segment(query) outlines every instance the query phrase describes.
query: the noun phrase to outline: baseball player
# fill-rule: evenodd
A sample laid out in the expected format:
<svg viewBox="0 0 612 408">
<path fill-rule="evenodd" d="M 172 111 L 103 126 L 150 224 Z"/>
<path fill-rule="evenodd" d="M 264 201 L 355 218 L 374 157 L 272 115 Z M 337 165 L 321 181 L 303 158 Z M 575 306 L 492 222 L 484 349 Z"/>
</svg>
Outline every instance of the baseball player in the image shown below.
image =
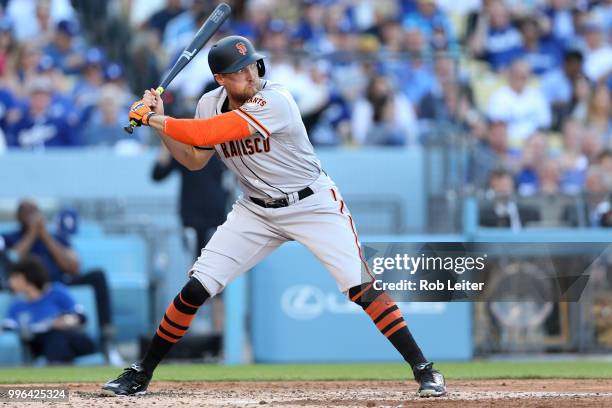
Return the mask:
<svg viewBox="0 0 612 408">
<path fill-rule="evenodd" d="M 197 105 L 195 119 L 177 119 L 164 115 L 163 101 L 155 90 L 146 91 L 142 99 L 134 103 L 129 113 L 129 119 L 157 130 L 164 143 L 177 161 L 192 171 L 204 167 L 215 152 L 240 181 L 242 193 L 224 222 L 217 230 L 189 272 L 189 280 L 168 307 L 142 361 L 125 369 L 123 373 L 102 387 L 104 393 L 112 395 L 129 395 L 144 394 L 156 367 L 174 344 L 184 336 L 199 307 L 206 301 L 221 292 L 230 281 L 251 268 L 286 241 L 295 240 L 306 246 L 325 266 L 335 279 L 340 290 L 364 310 L 412 368 L 415 380 L 419 383 L 418 396 L 442 396 L 446 391 L 444 378 L 425 358 L 410 332 L 395 302 L 387 294 L 373 290 L 371 279 L 362 280 L 362 268 L 369 272 L 363 257 L 352 217 L 338 189 L 330 177 L 323 171 L 310 142 L 295 101 L 282 85 L 261 79 L 265 72 L 263 56 L 257 53 L 249 40 L 239 36 L 227 36 L 212 47 L 208 57 L 208 63 L 220 87 L 203 95 Z"/>
</svg>

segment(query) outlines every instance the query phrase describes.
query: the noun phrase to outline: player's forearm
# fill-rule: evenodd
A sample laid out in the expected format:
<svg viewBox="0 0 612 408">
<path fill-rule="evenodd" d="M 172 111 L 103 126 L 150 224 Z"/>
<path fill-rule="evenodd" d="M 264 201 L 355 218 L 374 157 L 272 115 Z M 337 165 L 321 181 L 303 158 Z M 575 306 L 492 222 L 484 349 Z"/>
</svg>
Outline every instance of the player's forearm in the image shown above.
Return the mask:
<svg viewBox="0 0 612 408">
<path fill-rule="evenodd" d="M 148 125 L 162 132 L 171 138 L 182 143 L 193 146 L 210 146 L 229 141 L 243 139 L 254 133 L 254 129 L 250 126 L 248 122 L 234 112 L 229 112 L 207 119 L 176 119 L 168 116 L 160 115 L 150 116 Z"/>
<path fill-rule="evenodd" d="M 198 170 L 204 167 L 208 162 L 214 153 L 214 151 L 200 151 L 191 146 L 173 139 L 160 130 L 156 130 L 162 141 L 170 153 L 181 165 L 190 170 Z"/>
<path fill-rule="evenodd" d="M 64 272 L 70 275 L 78 275 L 80 266 L 78 258 L 74 252 L 57 241 L 54 237 L 47 233 L 42 233 L 41 238 L 42 240 L 60 269 Z"/>
<path fill-rule="evenodd" d="M 12 248 L 17 255 L 19 259 L 20 259 L 29 254 L 32 247 L 35 241 L 36 241 L 37 235 L 28 230 L 23 236 L 23 238 L 16 243 L 13 248 Z"/>
</svg>

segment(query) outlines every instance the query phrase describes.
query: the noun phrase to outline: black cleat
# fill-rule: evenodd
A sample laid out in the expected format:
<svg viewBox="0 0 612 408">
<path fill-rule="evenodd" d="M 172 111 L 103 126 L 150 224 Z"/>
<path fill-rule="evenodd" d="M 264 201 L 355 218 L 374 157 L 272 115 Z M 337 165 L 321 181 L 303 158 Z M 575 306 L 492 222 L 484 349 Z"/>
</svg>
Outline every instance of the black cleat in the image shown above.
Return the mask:
<svg viewBox="0 0 612 408">
<path fill-rule="evenodd" d="M 131 364 L 133 365 L 127 368 L 115 379 L 106 383 L 102 387 L 103 394 L 114 396 L 123 396 L 144 395 L 151 379 L 151 376 L 145 373 L 143 368 L 137 364 Z"/>
<path fill-rule="evenodd" d="M 445 380 L 442 374 L 433 368 L 433 362 L 429 362 L 427 363 L 423 363 L 416 365 L 413 369 L 415 379 L 420 385 L 420 386 L 416 394 L 421 397 L 438 397 L 444 395 L 446 392 L 446 387 Z"/>
</svg>

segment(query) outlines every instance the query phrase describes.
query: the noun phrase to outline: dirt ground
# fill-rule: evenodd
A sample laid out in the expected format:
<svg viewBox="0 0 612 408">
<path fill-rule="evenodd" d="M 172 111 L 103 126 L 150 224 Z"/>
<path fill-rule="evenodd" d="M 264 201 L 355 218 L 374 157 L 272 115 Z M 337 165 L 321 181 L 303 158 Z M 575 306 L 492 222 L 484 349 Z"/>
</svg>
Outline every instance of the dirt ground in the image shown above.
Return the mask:
<svg viewBox="0 0 612 408">
<path fill-rule="evenodd" d="M 326 382 L 322 381 L 292 382 L 153 382 L 146 395 L 138 397 L 101 397 L 98 384 L 63 384 L 70 389 L 69 403 L 18 403 L 0 402 L 0 407 L 33 407 L 64 406 L 93 408 L 102 407 L 251 407 L 259 406 L 272 407 L 445 407 L 559 407 L 612 407 L 612 380 L 477 380 L 473 381 L 448 381 L 448 396 L 432 399 L 421 399 L 415 396 L 416 383 L 389 381 L 348 381 Z M 57 384 L 45 384 L 49 386 L 61 386 Z"/>
</svg>

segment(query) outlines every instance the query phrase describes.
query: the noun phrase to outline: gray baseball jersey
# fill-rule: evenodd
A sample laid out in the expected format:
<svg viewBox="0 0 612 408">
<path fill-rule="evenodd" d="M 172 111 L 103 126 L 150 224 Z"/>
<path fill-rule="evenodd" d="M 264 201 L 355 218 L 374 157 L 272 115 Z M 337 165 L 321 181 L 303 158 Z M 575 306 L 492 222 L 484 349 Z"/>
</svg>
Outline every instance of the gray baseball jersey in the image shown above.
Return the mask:
<svg viewBox="0 0 612 408">
<path fill-rule="evenodd" d="M 316 181 L 322 187 L 329 187 L 334 184 L 326 175 L 322 174 L 321 164 L 315 155 L 296 103 L 289 93 L 282 85 L 262 79 L 262 90 L 235 111 L 257 130 L 257 133 L 243 140 L 231 141 L 216 145 L 215 148 L 220 158 L 237 177 L 246 196 L 261 198 L 279 198 L 312 185 Z M 227 96 L 225 89 L 221 87 L 207 93 L 198 101 L 195 118 L 208 118 L 221 113 Z"/>
<path fill-rule="evenodd" d="M 235 202 L 225 222 L 216 231 L 194 264 L 189 273 L 201 282 L 211 296 L 221 292 L 229 282 L 255 265 L 284 242 L 294 240 L 300 242 L 319 258 L 335 279 L 340 290 L 344 292 L 362 282 L 363 270 L 367 270 L 351 215 L 338 190 L 329 176 L 323 171 L 310 143 L 297 106 L 293 98 L 282 85 L 262 80 L 262 90 L 235 111 L 256 129 L 256 133 L 244 139 L 216 145 L 215 149 L 221 159 L 239 178 L 244 195 Z M 219 88 L 204 95 L 197 104 L 196 117 L 207 118 L 217 115 L 228 109 L 225 88 Z M 266 198 L 287 198 L 291 204 L 282 208 L 263 208 L 247 197 Z M 308 186 L 315 193 L 299 200 L 296 193 Z"/>
</svg>

